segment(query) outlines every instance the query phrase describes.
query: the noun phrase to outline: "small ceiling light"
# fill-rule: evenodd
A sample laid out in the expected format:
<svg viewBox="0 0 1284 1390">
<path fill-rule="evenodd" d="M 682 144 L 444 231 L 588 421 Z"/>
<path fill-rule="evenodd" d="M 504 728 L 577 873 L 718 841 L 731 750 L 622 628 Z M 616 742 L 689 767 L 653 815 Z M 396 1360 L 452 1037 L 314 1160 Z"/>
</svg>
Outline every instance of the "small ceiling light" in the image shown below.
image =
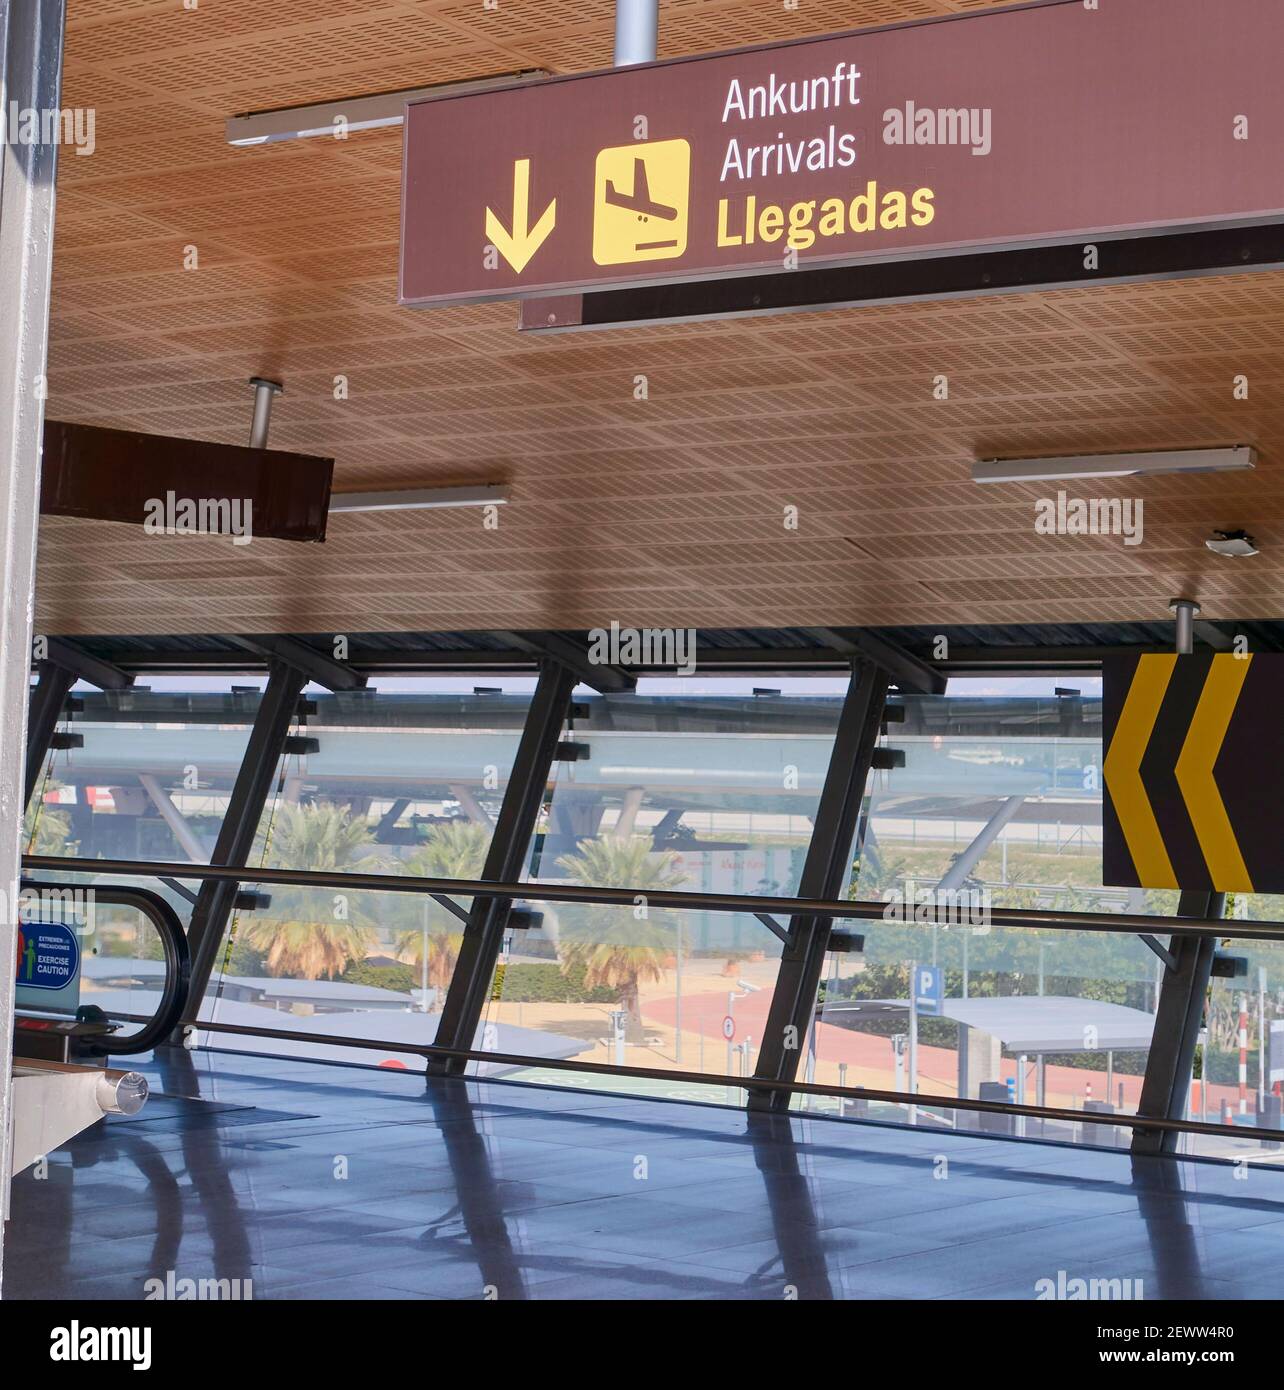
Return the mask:
<svg viewBox="0 0 1284 1390">
<path fill-rule="evenodd" d="M 1233 531 L 1215 531 L 1212 538 L 1206 540 L 1206 545 L 1210 550 L 1219 555 L 1233 557 L 1248 557 L 1259 553 L 1252 537 L 1242 530 Z"/>
<path fill-rule="evenodd" d="M 978 461 L 972 465 L 972 479 L 979 483 L 1062 481 L 1121 477 L 1147 474 L 1228 471 L 1255 468 L 1257 455 L 1254 449 L 1246 447 L 1229 448 Z"/>
<path fill-rule="evenodd" d="M 509 501 L 509 489 L 503 485 L 488 484 L 473 486 L 390 490 L 373 492 L 332 494 L 328 510 L 331 515 L 351 512 L 400 511 L 494 505 L 503 505 Z"/>
</svg>

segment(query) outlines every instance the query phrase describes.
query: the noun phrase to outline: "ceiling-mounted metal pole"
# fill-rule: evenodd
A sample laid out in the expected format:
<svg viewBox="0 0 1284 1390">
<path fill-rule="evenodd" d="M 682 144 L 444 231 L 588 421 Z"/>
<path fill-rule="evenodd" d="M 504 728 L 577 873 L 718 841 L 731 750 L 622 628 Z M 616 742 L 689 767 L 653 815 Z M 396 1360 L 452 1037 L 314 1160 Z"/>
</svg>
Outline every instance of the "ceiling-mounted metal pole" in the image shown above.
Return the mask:
<svg viewBox="0 0 1284 1390">
<path fill-rule="evenodd" d="M 1217 942 L 1214 938 L 1174 935 L 1169 942 L 1170 965 L 1164 972 L 1138 1107 L 1138 1115 L 1174 1119 L 1184 1117 Z M 1180 893 L 1177 908 L 1178 917 L 1219 918 L 1225 915 L 1226 893 L 1187 889 Z M 1169 603 L 1176 620 L 1175 646 L 1178 655 L 1194 655 L 1194 622 L 1201 610 L 1195 600 L 1180 598 Z M 1176 1152 L 1178 1135 L 1174 1132 L 1135 1128 L 1130 1151 L 1136 1155 Z"/>
<path fill-rule="evenodd" d="M 273 401 L 274 396 L 282 393 L 284 388 L 281 383 L 258 377 L 252 377 L 249 383 L 254 389 L 254 401 L 252 422 L 249 443 L 250 448 L 267 449 Z"/>
<path fill-rule="evenodd" d="M 1171 601 L 1169 605 L 1170 611 L 1174 613 L 1176 622 L 1175 648 L 1179 655 L 1192 655 L 1194 650 L 1194 621 L 1200 615 L 1201 609 L 1199 603 L 1190 599 L 1179 598 Z"/>
<path fill-rule="evenodd" d="M 656 61 L 657 56 L 658 34 L 658 0 L 616 0 L 615 58 L 615 66 L 625 66 Z"/>
</svg>

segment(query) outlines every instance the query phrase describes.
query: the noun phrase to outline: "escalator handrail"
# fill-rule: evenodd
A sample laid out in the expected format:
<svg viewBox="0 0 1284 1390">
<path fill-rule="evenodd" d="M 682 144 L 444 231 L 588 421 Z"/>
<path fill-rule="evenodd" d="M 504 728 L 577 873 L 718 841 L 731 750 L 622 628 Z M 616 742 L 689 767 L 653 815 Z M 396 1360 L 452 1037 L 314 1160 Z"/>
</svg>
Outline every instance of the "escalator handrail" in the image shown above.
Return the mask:
<svg viewBox="0 0 1284 1390">
<path fill-rule="evenodd" d="M 153 890 L 129 885 L 116 886 L 95 884 L 92 889 L 95 904 L 134 907 L 150 920 L 161 939 L 165 965 L 165 979 L 160 1001 L 150 1020 L 136 1033 L 119 1038 L 113 1036 L 85 1042 L 85 1049 L 101 1056 L 128 1055 L 149 1051 L 170 1036 L 183 1016 L 189 999 L 191 963 L 186 934 L 178 915 L 164 897 Z M 62 890 L 69 885 L 24 878 L 20 885 L 23 891 Z"/>
</svg>

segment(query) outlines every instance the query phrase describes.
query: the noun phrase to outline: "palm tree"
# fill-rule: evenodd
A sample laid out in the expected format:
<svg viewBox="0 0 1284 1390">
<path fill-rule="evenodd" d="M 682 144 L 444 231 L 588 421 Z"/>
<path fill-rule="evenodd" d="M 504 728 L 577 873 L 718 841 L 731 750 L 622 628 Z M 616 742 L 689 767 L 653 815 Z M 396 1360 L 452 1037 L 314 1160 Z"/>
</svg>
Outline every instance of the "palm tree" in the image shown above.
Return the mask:
<svg viewBox="0 0 1284 1390">
<path fill-rule="evenodd" d="M 437 989 L 438 999 L 449 986 L 462 942 L 462 923 L 443 906 L 426 897 L 416 899 L 404 894 L 404 904 L 418 920 L 418 925 L 408 926 L 397 935 L 396 952 L 399 958 L 410 961 L 420 969 L 428 987 Z M 406 874 L 432 878 L 478 879 L 481 875 L 492 834 L 491 827 L 469 822 L 451 822 L 432 826 L 421 846 L 404 862 Z"/>
<path fill-rule="evenodd" d="M 42 795 L 35 796 L 26 811 L 23 838 L 26 853 L 49 856 L 61 855 L 69 852 L 70 817 L 67 813 L 57 809 L 43 800 L 43 795 L 58 789 L 61 784 L 50 781 L 42 790 Z M 70 848 L 75 848 L 74 841 Z"/>
<path fill-rule="evenodd" d="M 364 959 L 375 937 L 369 915 L 351 907 L 347 895 L 329 890 L 275 887 L 270 908 L 254 912 L 244 939 L 263 954 L 270 975 L 312 980 L 339 976 L 351 961 Z M 267 866 L 286 868 L 367 872 L 379 866 L 376 858 L 359 852 L 373 840 L 364 818 L 353 817 L 342 807 L 327 802 L 303 806 L 280 806 L 268 843 Z"/>
<path fill-rule="evenodd" d="M 560 913 L 559 963 L 564 975 L 582 966 L 585 989 L 606 988 L 615 991 L 626 1016 L 626 1040 L 634 1044 L 644 1041 L 639 998 L 640 983 L 660 981 L 677 948 L 677 915 L 670 910 L 648 908 L 641 918 L 635 908 L 601 905 L 566 906 Z M 557 862 L 572 880 L 588 886 L 630 889 L 643 900 L 649 892 L 673 889 L 686 881 L 686 875 L 673 868 L 674 853 L 654 853 L 649 836 L 580 840 L 577 854 L 560 857 Z"/>
</svg>

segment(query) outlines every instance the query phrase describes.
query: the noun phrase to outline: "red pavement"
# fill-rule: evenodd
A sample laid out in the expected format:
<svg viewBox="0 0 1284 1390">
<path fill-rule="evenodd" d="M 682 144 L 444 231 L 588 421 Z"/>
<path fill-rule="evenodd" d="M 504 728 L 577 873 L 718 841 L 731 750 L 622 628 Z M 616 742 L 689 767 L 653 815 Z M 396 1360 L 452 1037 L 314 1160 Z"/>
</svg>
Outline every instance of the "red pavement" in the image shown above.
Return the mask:
<svg viewBox="0 0 1284 1390">
<path fill-rule="evenodd" d="M 701 1034 L 725 1047 L 722 1022 L 730 1009 L 735 1022 L 735 1043 L 750 1039 L 756 1045 L 763 1037 L 771 996 L 768 990 L 756 991 L 729 1004 L 729 991 L 683 996 L 681 1021 L 684 1033 Z M 817 1027 L 817 1060 L 822 1063 L 842 1063 L 881 1076 L 884 1089 L 893 1089 L 895 1064 L 891 1040 L 821 1023 Z M 1086 1099 L 1106 1100 L 1106 1072 L 1053 1065 L 1046 1068 L 1046 1092 L 1049 1102 L 1080 1107 Z M 919 1088 L 922 1092 L 955 1095 L 957 1086 L 957 1053 L 950 1049 L 920 1045 L 918 1052 Z M 1123 1109 L 1134 1110 L 1139 1102 L 1142 1077 L 1115 1073 L 1111 1102 L 1118 1106 L 1123 1086 Z M 675 1027 L 676 1000 L 669 998 L 642 1001 L 643 1016 L 668 1027 Z M 1219 1121 L 1221 1100 L 1228 1099 L 1235 1108 L 1237 1087 L 1214 1085 L 1209 1088 L 1209 1121 Z M 1027 1066 L 1025 1097 L 1027 1104 L 1035 1103 L 1035 1066 L 1032 1059 Z M 1000 1067 L 1003 1079 L 1016 1076 L 1017 1062 L 1004 1058 Z M 721 1052 L 710 1052 L 705 1062 L 710 1070 L 720 1069 Z"/>
</svg>

